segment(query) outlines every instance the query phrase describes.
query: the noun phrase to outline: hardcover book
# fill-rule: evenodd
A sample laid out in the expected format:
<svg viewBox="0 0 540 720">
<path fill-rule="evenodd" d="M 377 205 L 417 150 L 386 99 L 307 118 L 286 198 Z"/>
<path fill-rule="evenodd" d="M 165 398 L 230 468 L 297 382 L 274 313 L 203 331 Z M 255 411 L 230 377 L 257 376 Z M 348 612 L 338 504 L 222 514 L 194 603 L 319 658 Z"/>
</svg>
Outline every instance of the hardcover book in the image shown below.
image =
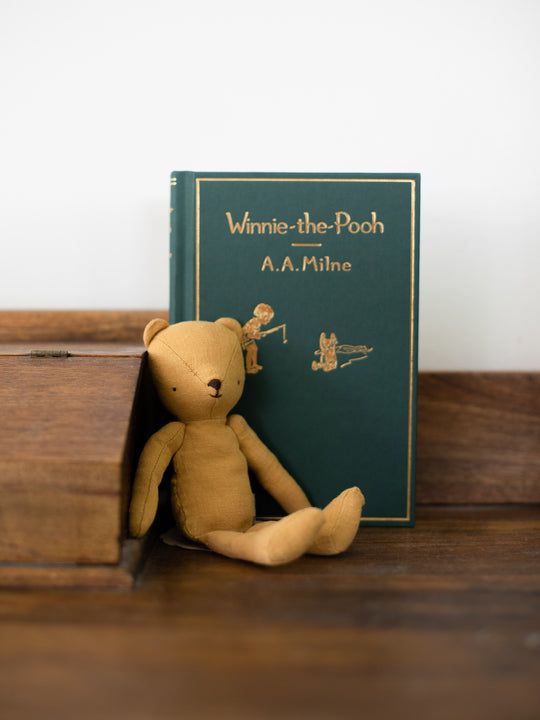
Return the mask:
<svg viewBox="0 0 540 720">
<path fill-rule="evenodd" d="M 414 523 L 415 420 L 417 357 L 420 175 L 414 174 L 337 174 L 215 173 L 176 172 L 172 173 L 170 310 L 171 322 L 232 316 L 242 322 L 247 386 L 235 411 L 242 415 L 304 489 L 314 505 L 322 507 L 348 486 L 359 485 L 366 498 L 362 524 L 404 526 Z M 268 517 L 282 514 L 277 506 L 256 487 L 258 515 Z"/>
</svg>

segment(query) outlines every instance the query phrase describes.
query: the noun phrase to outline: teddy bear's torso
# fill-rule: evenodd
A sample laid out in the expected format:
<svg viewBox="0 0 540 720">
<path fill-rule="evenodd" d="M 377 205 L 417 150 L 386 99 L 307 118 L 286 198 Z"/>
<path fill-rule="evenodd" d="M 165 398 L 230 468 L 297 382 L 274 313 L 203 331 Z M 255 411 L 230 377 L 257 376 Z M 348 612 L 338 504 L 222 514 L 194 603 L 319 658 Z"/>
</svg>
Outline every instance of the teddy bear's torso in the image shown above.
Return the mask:
<svg viewBox="0 0 540 720">
<path fill-rule="evenodd" d="M 240 449 L 237 437 L 224 419 L 194 421 L 186 423 L 184 439 L 181 447 L 174 457 L 174 474 L 172 480 L 172 505 L 176 521 L 185 535 L 195 540 L 208 532 L 215 530 L 226 530 L 245 531 L 253 524 L 255 515 L 255 503 L 250 484 L 246 459 Z"/>
</svg>

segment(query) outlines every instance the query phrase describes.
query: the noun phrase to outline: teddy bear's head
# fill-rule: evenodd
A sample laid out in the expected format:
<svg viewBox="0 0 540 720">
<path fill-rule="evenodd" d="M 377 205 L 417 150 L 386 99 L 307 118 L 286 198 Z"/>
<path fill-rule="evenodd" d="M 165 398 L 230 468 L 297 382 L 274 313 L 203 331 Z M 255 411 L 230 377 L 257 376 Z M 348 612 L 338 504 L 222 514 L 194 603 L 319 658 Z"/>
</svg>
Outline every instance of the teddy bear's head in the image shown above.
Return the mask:
<svg viewBox="0 0 540 720">
<path fill-rule="evenodd" d="M 241 324 L 231 318 L 221 318 L 215 322 L 188 321 L 170 325 L 163 319 L 153 319 L 145 328 L 143 339 L 148 351 L 150 370 L 161 401 L 170 412 L 182 421 L 202 420 L 224 418 L 239 400 L 243 391 L 245 376 L 243 353 L 241 345 L 242 331 Z"/>
</svg>

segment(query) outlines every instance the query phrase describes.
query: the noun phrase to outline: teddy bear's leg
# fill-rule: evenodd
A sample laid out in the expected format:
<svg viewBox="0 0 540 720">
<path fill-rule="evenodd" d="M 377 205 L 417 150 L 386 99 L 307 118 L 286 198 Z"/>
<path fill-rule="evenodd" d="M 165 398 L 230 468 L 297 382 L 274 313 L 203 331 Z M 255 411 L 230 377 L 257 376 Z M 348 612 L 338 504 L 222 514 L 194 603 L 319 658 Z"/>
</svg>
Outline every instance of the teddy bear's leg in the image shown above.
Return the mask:
<svg viewBox="0 0 540 720">
<path fill-rule="evenodd" d="M 303 555 L 313 543 L 323 524 L 323 512 L 316 508 L 305 508 L 274 522 L 262 523 L 255 525 L 246 532 L 241 532 L 217 530 L 208 533 L 198 539 L 211 549 L 228 557 L 239 559 L 270 566 L 284 564 L 292 561 Z"/>
<path fill-rule="evenodd" d="M 323 555 L 334 555 L 345 551 L 351 544 L 357 532 L 365 499 L 361 491 L 355 486 L 344 491 L 328 504 L 322 511 L 324 522 L 314 542 L 307 551 L 312 554 Z"/>
</svg>

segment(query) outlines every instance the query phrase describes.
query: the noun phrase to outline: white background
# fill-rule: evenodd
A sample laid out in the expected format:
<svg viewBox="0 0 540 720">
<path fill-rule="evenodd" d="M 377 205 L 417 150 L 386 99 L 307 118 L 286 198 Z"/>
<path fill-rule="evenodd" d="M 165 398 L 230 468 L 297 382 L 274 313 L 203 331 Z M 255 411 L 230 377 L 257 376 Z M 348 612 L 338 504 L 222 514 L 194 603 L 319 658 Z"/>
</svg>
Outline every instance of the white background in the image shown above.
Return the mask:
<svg viewBox="0 0 540 720">
<path fill-rule="evenodd" d="M 498 2 L 451 1 L 287 2 L 183 2 L 167 0 L 48 1 L 0 0 L 1 109 L 0 114 L 0 230 L 1 252 L 0 308 L 164 308 L 168 302 L 168 176 L 171 169 L 299 171 L 420 171 L 423 177 L 422 212 L 420 362 L 423 369 L 540 369 L 540 201 L 540 2 L 533 0 Z"/>
</svg>

